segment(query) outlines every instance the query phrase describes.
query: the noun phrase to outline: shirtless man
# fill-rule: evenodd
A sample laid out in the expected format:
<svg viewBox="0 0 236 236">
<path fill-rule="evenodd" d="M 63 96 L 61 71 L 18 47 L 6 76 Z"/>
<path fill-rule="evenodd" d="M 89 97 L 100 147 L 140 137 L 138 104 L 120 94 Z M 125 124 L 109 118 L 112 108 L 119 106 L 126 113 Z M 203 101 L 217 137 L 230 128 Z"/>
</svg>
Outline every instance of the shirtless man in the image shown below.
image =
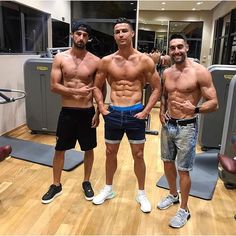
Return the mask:
<svg viewBox="0 0 236 236">
<path fill-rule="evenodd" d="M 195 149 L 197 141 L 198 124 L 197 123 L 197 114 L 215 111 L 218 107 L 218 103 L 215 89 L 212 80 L 211 75 L 207 69 L 201 65 L 192 61 L 187 58 L 188 46 L 185 36 L 177 34 L 171 36 L 169 46 L 169 52 L 174 64 L 169 68 L 165 70 L 163 75 L 164 81 L 163 93 L 161 98 L 160 119 L 162 124 L 161 143 L 161 157 L 164 162 L 164 169 L 170 190 L 169 195 L 161 200 L 157 206 L 160 209 L 165 209 L 174 204 L 179 203 L 179 198 L 176 187 L 176 181 L 177 173 L 175 165 L 175 159 L 180 179 L 181 202 L 180 207 L 175 216 L 171 219 L 169 224 L 171 227 L 178 228 L 182 227 L 190 217 L 190 213 L 187 205 L 191 182 L 189 172 L 193 168 L 193 164 L 195 156 Z M 198 103 L 203 96 L 205 102 L 198 106 Z"/>
<path fill-rule="evenodd" d="M 92 94 L 94 78 L 98 65 L 100 59 L 86 50 L 86 43 L 88 42 L 89 34 L 91 33 L 91 29 L 85 22 L 76 21 L 72 26 L 72 31 L 71 35 L 73 42 L 72 48 L 55 56 L 51 73 L 51 90 L 56 93 L 61 95 L 62 105 L 57 127 L 57 139 L 53 164 L 53 183 L 46 194 L 42 197 L 42 203 L 49 203 L 62 193 L 61 177 L 62 169 L 64 165 L 65 151 L 75 147 L 76 141 L 78 140 L 81 150 L 85 151 L 84 160 L 84 181 L 82 185 L 86 200 L 92 200 L 94 196 L 93 190 L 89 181 L 93 164 L 94 157 L 93 148 L 95 148 L 97 144 L 96 139 L 96 128 L 99 123 L 99 113 L 94 111 L 93 102 L 93 94 Z"/>
<path fill-rule="evenodd" d="M 161 55 L 161 54 L 158 50 L 157 48 L 153 48 L 150 54 L 149 55 L 153 60 L 156 66 L 160 61 Z"/>
<path fill-rule="evenodd" d="M 160 90 L 160 85 L 159 76 L 155 69 L 155 65 L 150 57 L 144 54 L 139 52 L 133 48 L 132 42 L 134 35 L 132 25 L 126 18 L 119 18 L 114 27 L 114 38 L 118 46 L 118 51 L 103 58 L 100 62 L 94 85 L 94 96 L 105 121 L 106 162 L 106 184 L 104 188 L 93 200 L 93 204 L 101 204 L 107 199 L 112 199 L 115 195 L 112 189 L 113 177 L 117 168 L 117 154 L 122 137 L 125 132 L 129 140 L 134 162 L 134 169 L 138 182 L 139 189 L 136 200 L 140 203 L 142 212 L 151 212 L 151 205 L 144 191 L 145 179 L 145 171 L 146 169 L 144 160 L 145 126 L 145 119 L 159 98 Z M 104 105 L 101 89 L 106 79 L 111 87 L 111 104 L 107 110 Z M 143 88 L 147 82 L 149 82 L 153 90 L 148 103 L 144 109 L 141 103 Z"/>
</svg>

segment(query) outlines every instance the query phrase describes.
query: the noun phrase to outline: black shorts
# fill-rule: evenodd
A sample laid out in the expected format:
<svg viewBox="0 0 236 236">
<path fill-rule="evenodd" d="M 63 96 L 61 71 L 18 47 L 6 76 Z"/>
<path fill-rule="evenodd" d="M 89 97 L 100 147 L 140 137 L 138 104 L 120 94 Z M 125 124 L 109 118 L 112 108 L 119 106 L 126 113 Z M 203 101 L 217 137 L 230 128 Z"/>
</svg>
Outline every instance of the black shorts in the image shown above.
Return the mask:
<svg viewBox="0 0 236 236">
<path fill-rule="evenodd" d="M 62 107 L 62 109 L 59 116 L 56 133 L 57 139 L 55 150 L 62 151 L 68 150 L 74 148 L 78 139 L 80 145 L 81 151 L 86 151 L 91 150 L 97 146 L 96 133 L 96 128 L 91 128 L 92 120 L 95 113 L 94 107 L 88 108 L 78 108 Z"/>
</svg>

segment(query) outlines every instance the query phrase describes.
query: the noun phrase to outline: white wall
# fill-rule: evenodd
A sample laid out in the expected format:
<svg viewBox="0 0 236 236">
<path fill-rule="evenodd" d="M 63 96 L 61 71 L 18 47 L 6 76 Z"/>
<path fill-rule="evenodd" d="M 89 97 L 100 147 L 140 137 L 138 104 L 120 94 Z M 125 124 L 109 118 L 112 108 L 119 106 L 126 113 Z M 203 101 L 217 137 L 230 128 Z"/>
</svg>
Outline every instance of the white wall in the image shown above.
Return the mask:
<svg viewBox="0 0 236 236">
<path fill-rule="evenodd" d="M 200 62 L 206 67 L 210 65 L 211 61 L 211 59 L 209 53 L 210 44 L 212 27 L 212 11 L 180 11 L 176 12 L 172 11 L 147 11 L 141 10 L 139 14 L 139 16 L 140 20 L 153 21 L 159 21 L 157 22 L 164 21 L 202 21 L 204 22 L 203 27 L 203 33 L 202 38 L 203 38 L 201 51 Z"/>
<path fill-rule="evenodd" d="M 30 58 L 40 57 L 39 56 L 33 55 L 0 55 L 0 72 L 1 70 L 0 88 L 24 90 L 24 83 L 23 66 L 25 61 Z M 4 104 L 0 104 L 0 135 L 13 129 L 25 123 L 26 123 L 25 104 L 24 99 L 12 103 Z M 26 5 L 50 14 L 52 19 L 53 18 L 61 21 L 63 16 L 65 18 L 65 22 L 70 23 L 71 19 L 70 10 L 70 1 L 54 0 L 43 1 L 31 0 L 22 0 L 16 1 Z M 49 36 L 50 34 L 50 28 L 49 30 Z"/>
<path fill-rule="evenodd" d="M 66 18 L 65 19 L 65 22 L 69 23 L 71 22 L 71 18 L 70 1 L 64 0 L 47 0 L 49 1 L 41 0 L 43 1 L 35 0 L 18 0 L 15 2 L 18 2 L 36 9 L 51 14 L 51 17 L 58 20 L 62 21 L 62 17 Z"/>
<path fill-rule="evenodd" d="M 23 67 L 24 63 L 28 58 L 39 57 L 35 55 L 28 56 L 30 55 L 19 55 L 15 56 L 11 55 L 0 56 L 1 77 L 0 82 L 0 88 L 5 89 L 11 89 L 24 90 L 24 84 Z M 0 104 L 0 135 L 15 128 L 20 125 L 24 124 L 26 122 L 25 109 L 25 99 L 23 99 L 10 103 L 4 104 Z M 14 93 L 4 93 L 10 97 L 15 97 L 18 96 Z"/>
</svg>

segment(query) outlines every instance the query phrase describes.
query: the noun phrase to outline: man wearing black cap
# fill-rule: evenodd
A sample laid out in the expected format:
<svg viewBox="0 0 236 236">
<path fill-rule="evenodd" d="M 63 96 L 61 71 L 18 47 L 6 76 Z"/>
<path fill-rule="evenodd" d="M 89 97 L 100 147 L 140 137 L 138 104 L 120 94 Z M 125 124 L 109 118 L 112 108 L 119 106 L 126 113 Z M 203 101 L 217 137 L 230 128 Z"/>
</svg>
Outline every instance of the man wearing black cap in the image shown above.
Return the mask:
<svg viewBox="0 0 236 236">
<path fill-rule="evenodd" d="M 92 94 L 94 78 L 98 65 L 100 59 L 86 50 L 86 44 L 91 33 L 91 29 L 85 22 L 77 21 L 73 23 L 71 37 L 73 41 L 73 44 L 72 48 L 56 55 L 52 66 L 51 77 L 51 91 L 61 95 L 62 107 L 58 121 L 56 136 L 57 136 L 53 166 L 53 183 L 46 194 L 42 197 L 42 203 L 49 203 L 62 193 L 61 174 L 64 163 L 65 151 L 75 147 L 76 141 L 78 140 L 81 150 L 85 151 L 84 160 L 84 181 L 82 185 L 86 200 L 92 200 L 94 195 L 93 190 L 89 181 L 93 164 L 94 156 L 93 149 L 97 146 L 96 135 L 96 128 L 99 123 L 99 113 L 94 109 L 93 102 L 93 94 Z"/>
</svg>

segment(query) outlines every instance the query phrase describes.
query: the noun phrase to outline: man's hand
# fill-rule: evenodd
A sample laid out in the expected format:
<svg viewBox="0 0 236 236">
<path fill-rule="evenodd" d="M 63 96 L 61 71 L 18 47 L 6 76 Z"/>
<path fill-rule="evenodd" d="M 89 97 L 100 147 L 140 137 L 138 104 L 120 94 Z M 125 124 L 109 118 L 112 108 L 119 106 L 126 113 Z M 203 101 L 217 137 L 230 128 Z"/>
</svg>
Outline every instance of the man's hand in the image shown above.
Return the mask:
<svg viewBox="0 0 236 236">
<path fill-rule="evenodd" d="M 140 119 L 146 119 L 148 117 L 148 113 L 146 113 L 143 109 L 143 111 L 138 113 L 134 115 L 135 118 Z"/>
<path fill-rule="evenodd" d="M 164 125 L 166 124 L 166 120 L 167 122 L 169 118 L 166 113 L 160 113 L 159 117 L 160 117 L 161 124 Z"/>
<path fill-rule="evenodd" d="M 187 100 L 183 102 L 182 103 L 174 101 L 170 101 L 172 102 L 170 103 L 178 109 L 185 114 L 189 115 L 194 114 L 194 113 L 196 106 L 192 104 L 189 100 Z"/>
<path fill-rule="evenodd" d="M 91 129 L 92 128 L 94 128 L 98 127 L 100 121 L 99 118 L 99 114 L 97 113 L 96 112 L 92 119 Z"/>
<path fill-rule="evenodd" d="M 90 92 L 96 88 L 94 87 L 84 86 L 78 89 L 75 89 L 78 91 L 78 95 L 87 96 L 90 94 L 88 93 L 92 93 Z"/>
</svg>

